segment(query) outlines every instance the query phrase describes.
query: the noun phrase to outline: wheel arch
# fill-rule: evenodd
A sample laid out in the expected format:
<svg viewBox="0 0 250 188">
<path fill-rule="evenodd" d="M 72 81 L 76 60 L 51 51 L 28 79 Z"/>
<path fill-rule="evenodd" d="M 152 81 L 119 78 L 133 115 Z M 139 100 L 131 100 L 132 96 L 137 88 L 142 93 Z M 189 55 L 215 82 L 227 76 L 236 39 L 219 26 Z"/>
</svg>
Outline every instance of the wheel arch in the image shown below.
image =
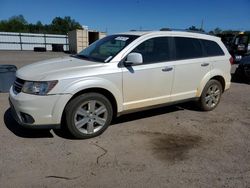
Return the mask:
<svg viewBox="0 0 250 188">
<path fill-rule="evenodd" d="M 216 80 L 220 82 L 222 86 L 222 92 L 224 92 L 225 88 L 225 84 L 226 84 L 225 80 L 222 76 L 218 75 L 213 77 L 209 80 Z"/>
<path fill-rule="evenodd" d="M 101 94 L 107 98 L 110 102 L 113 108 L 113 112 L 114 118 L 117 114 L 118 110 L 118 105 L 115 97 L 111 92 L 106 89 L 98 87 L 92 87 L 94 88 L 90 88 L 84 89 L 80 91 L 79 91 L 73 95 L 67 103 L 65 107 L 67 106 L 67 104 L 75 98 L 85 93 L 96 93 Z"/>
<path fill-rule="evenodd" d="M 209 81 L 213 79 L 219 81 L 221 83 L 223 92 L 224 92 L 226 85 L 226 81 L 224 76 L 222 75 L 224 75 L 222 71 L 216 69 L 205 75 L 200 83 L 199 87 L 197 88 L 196 97 L 200 97 L 202 93 L 204 88 Z"/>
</svg>

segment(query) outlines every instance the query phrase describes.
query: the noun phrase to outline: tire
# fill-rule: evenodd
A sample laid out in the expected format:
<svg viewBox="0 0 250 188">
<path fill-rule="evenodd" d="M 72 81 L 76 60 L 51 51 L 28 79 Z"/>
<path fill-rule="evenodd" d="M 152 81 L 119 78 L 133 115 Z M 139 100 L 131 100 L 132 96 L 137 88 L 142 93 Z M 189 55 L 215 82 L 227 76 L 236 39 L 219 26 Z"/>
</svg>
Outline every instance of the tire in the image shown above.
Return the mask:
<svg viewBox="0 0 250 188">
<path fill-rule="evenodd" d="M 209 81 L 208 81 L 204 88 L 202 92 L 202 94 L 199 101 L 199 106 L 202 111 L 210 111 L 216 108 L 216 107 L 219 103 L 221 98 L 222 92 L 222 86 L 220 82 L 216 80 L 211 80 Z"/>
<path fill-rule="evenodd" d="M 111 122 L 113 115 L 113 111 L 112 106 L 109 100 L 104 96 L 100 94 L 96 93 L 85 93 L 75 98 L 68 103 L 65 109 L 66 125 L 70 133 L 76 138 L 81 139 L 85 139 L 95 137 L 103 133 L 108 127 Z"/>
</svg>

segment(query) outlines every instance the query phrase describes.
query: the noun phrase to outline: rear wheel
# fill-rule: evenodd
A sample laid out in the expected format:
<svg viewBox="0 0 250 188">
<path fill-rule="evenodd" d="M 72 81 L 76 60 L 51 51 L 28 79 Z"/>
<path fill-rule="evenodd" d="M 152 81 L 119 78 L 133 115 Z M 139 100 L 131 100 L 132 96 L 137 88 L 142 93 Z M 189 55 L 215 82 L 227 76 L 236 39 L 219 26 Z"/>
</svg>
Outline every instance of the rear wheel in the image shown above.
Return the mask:
<svg viewBox="0 0 250 188">
<path fill-rule="evenodd" d="M 201 109 L 201 110 L 208 111 L 213 110 L 219 104 L 222 93 L 222 86 L 220 82 L 216 80 L 210 80 L 206 85 L 203 90 L 202 94 L 199 101 L 199 105 Z"/>
<path fill-rule="evenodd" d="M 87 93 L 79 96 L 70 101 L 65 110 L 67 127 L 72 135 L 77 138 L 85 139 L 86 138 L 91 138 L 99 135 L 105 131 L 109 125 L 112 119 L 113 113 L 112 105 L 108 99 L 104 96 L 100 94 L 96 93 Z"/>
</svg>

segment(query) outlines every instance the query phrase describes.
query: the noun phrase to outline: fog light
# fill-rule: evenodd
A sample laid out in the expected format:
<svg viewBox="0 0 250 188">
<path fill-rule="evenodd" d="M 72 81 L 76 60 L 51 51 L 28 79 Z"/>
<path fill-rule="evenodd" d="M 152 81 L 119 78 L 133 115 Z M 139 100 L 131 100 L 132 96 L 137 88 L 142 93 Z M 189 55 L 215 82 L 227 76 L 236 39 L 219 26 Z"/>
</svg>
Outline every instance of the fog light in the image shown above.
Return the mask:
<svg viewBox="0 0 250 188">
<path fill-rule="evenodd" d="M 20 111 L 20 115 L 23 123 L 32 124 L 35 122 L 32 116 L 28 114 L 21 112 Z"/>
</svg>

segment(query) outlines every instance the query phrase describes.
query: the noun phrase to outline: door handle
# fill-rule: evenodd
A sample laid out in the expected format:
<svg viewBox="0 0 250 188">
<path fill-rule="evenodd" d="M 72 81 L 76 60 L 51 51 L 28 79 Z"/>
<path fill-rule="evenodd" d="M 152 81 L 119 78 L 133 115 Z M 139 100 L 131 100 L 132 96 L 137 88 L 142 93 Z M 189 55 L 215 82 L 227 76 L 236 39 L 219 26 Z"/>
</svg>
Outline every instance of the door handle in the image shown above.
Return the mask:
<svg viewBox="0 0 250 188">
<path fill-rule="evenodd" d="M 209 65 L 209 63 L 203 63 L 200 65 L 204 67 Z"/>
<path fill-rule="evenodd" d="M 166 67 L 161 70 L 164 72 L 172 71 L 173 69 L 173 67 Z"/>
</svg>

